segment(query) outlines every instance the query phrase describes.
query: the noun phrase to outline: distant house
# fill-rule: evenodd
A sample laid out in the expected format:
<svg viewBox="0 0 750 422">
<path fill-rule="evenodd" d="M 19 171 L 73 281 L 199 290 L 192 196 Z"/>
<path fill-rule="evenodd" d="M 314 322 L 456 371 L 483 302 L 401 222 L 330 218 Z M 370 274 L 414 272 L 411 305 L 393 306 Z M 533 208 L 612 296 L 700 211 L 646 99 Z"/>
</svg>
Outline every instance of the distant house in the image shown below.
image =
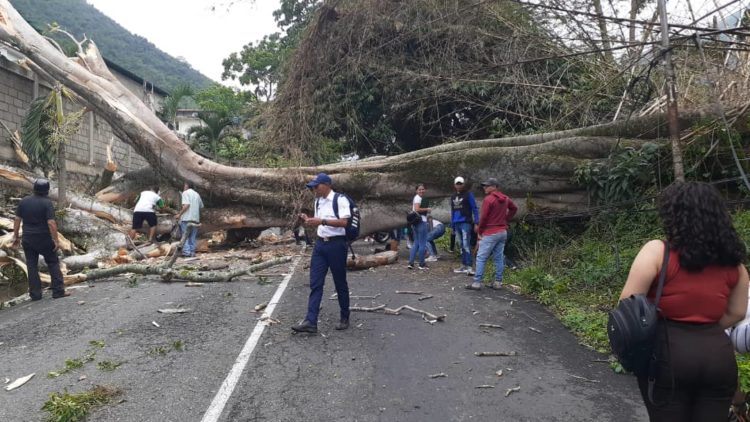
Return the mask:
<svg viewBox="0 0 750 422">
<path fill-rule="evenodd" d="M 80 132 L 67 143 L 67 168 L 72 174 L 71 181 L 74 186 L 85 187 L 100 173 L 106 161 L 106 147 L 113 138 L 113 157 L 118 165 L 118 172 L 127 172 L 145 167 L 149 164 L 129 146 L 116 137 L 108 123 L 92 111 L 85 116 Z M 13 49 L 3 45 L 0 49 L 0 120 L 12 131 L 19 130 L 32 101 L 36 98 L 49 92 L 52 84 L 30 70 L 18 64 L 25 56 Z M 106 64 L 119 81 L 154 111 L 158 110 L 168 93 L 162 89 L 116 64 L 105 59 Z M 0 161 L 17 165 L 15 153 L 5 133 L 0 138 Z"/>
<path fill-rule="evenodd" d="M 187 138 L 190 128 L 198 126 L 202 126 L 202 121 L 198 118 L 198 113 L 202 110 L 193 108 L 188 108 L 184 109 L 177 109 L 176 120 L 177 126 L 175 129 L 180 137 L 183 139 Z"/>
</svg>

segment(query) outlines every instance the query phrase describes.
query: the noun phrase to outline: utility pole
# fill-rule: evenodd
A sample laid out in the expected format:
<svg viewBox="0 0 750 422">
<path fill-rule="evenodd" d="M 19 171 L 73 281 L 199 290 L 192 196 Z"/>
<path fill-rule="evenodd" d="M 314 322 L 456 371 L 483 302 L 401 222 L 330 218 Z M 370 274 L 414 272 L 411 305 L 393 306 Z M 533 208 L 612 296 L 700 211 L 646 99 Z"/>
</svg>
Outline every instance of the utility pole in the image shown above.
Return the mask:
<svg viewBox="0 0 750 422">
<path fill-rule="evenodd" d="M 662 41 L 662 50 L 664 57 L 664 64 L 667 88 L 667 116 L 669 132 L 669 137 L 672 148 L 674 175 L 675 181 L 684 181 L 684 168 L 680 143 L 678 119 L 678 114 L 675 77 L 674 71 L 672 65 L 672 57 L 670 48 L 669 31 L 669 26 L 667 21 L 666 0 L 658 0 L 658 6 L 660 18 Z"/>
</svg>

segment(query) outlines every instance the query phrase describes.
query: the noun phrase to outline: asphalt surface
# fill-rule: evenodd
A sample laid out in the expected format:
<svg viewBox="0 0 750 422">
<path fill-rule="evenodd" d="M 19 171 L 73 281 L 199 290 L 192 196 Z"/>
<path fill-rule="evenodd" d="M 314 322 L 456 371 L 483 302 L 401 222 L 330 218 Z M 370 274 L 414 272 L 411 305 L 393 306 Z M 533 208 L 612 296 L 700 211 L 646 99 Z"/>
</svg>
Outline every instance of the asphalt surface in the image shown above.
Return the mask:
<svg viewBox="0 0 750 422">
<path fill-rule="evenodd" d="M 303 256 L 272 316 L 281 322 L 267 326 L 223 411 L 221 421 L 635 421 L 648 420 L 633 377 L 614 374 L 601 359 L 607 358 L 582 346 L 549 312 L 532 300 L 506 290 L 473 292 L 462 288 L 469 277 L 451 273 L 455 262 L 434 262 L 429 271 L 406 270 L 403 258 L 398 264 L 348 274 L 353 296 L 379 296 L 374 299 L 352 299 L 352 306 L 407 305 L 447 316 L 444 322 L 429 323 L 416 314 L 352 313 L 351 328 L 345 332 L 332 329 L 338 318 L 338 303 L 329 299 L 334 291 L 331 280 L 327 281 L 318 335 L 291 334 L 289 327 L 304 316 L 309 289 L 306 265 L 310 257 Z M 55 301 L 49 298 L 0 311 L 0 382 L 35 373 L 33 380 L 13 391 L 0 390 L 0 421 L 41 421 L 47 416 L 41 407 L 52 392 L 80 392 L 100 384 L 123 390 L 111 403 L 93 411 L 89 421 L 200 421 L 261 316 L 252 308 L 271 299 L 289 266 L 266 270 L 272 283 L 262 285 L 252 276 L 231 282 L 192 288 L 180 283 L 163 284 L 154 278 L 140 277 L 135 287 L 123 277 L 72 290 L 73 296 Z M 48 372 L 65 369 L 65 360 L 82 357 L 96 349 L 95 360 L 56 378 L 47 378 Z M 516 352 L 516 357 L 477 357 L 474 352 Z M 101 371 L 96 364 L 106 360 L 122 364 L 113 371 Z M 434 297 L 420 302 L 418 295 L 396 294 L 397 290 L 421 291 Z M 191 311 L 183 314 L 159 314 L 156 309 L 181 307 Z M 226 253 L 204 255 L 200 261 L 225 262 Z M 504 329 L 480 328 L 480 323 L 499 324 Z M 91 340 L 104 341 L 103 349 L 90 345 Z M 509 388 L 521 388 L 506 396 Z M 176 351 L 175 342 L 185 347 Z"/>
</svg>

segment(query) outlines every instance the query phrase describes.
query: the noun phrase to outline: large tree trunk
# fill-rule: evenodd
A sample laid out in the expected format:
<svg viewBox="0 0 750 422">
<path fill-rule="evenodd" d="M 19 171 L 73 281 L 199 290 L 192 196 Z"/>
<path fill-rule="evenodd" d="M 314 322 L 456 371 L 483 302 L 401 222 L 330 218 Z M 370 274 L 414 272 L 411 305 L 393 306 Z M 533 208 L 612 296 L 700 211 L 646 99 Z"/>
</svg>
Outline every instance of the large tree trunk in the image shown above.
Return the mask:
<svg viewBox="0 0 750 422">
<path fill-rule="evenodd" d="M 318 168 L 238 168 L 218 164 L 196 154 L 158 119 L 156 115 L 109 72 L 93 41 L 75 61 L 67 58 L 27 24 L 6 0 L 0 0 L 0 40 L 12 44 L 43 70 L 75 92 L 112 126 L 114 132 L 146 159 L 158 174 L 171 180 L 176 187 L 184 180 L 192 181 L 214 213 L 208 212 L 202 230 L 229 228 L 291 225 L 297 212 L 306 207 L 311 208 L 312 198 L 303 185 L 319 171 L 326 171 L 333 177 L 335 189 L 347 192 L 358 201 L 363 215 L 363 234 L 402 225 L 415 185 L 421 181 L 427 184 L 428 196 L 439 202 L 437 218 L 447 218 L 448 206 L 445 200 L 451 193 L 453 177 L 461 175 L 474 184 L 492 175 L 502 182 L 501 190 L 519 199 L 522 212 L 526 203 L 533 203 L 535 209 L 575 209 L 585 207 L 585 192 L 570 181 L 575 167 L 587 160 L 605 158 L 616 145 L 638 145 L 664 134 L 665 122 L 662 116 L 553 133 L 447 144 L 398 156 L 322 166 Z"/>
</svg>

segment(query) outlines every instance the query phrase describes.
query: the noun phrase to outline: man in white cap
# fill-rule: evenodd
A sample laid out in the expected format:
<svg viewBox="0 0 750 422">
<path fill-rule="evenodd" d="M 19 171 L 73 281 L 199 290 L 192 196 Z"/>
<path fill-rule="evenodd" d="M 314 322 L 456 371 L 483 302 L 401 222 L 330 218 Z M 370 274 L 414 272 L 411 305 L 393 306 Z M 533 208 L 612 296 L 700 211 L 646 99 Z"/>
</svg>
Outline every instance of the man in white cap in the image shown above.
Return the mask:
<svg viewBox="0 0 750 422">
<path fill-rule="evenodd" d="M 472 266 L 471 240 L 472 232 L 475 230 L 476 224 L 479 220 L 479 213 L 474 194 L 466 189 L 464 177 L 459 176 L 454 179 L 454 188 L 456 192 L 451 196 L 451 207 L 452 211 L 451 226 L 458 242 L 461 253 L 462 264 L 459 268 L 454 270 L 455 273 L 461 273 L 473 275 Z"/>
</svg>

